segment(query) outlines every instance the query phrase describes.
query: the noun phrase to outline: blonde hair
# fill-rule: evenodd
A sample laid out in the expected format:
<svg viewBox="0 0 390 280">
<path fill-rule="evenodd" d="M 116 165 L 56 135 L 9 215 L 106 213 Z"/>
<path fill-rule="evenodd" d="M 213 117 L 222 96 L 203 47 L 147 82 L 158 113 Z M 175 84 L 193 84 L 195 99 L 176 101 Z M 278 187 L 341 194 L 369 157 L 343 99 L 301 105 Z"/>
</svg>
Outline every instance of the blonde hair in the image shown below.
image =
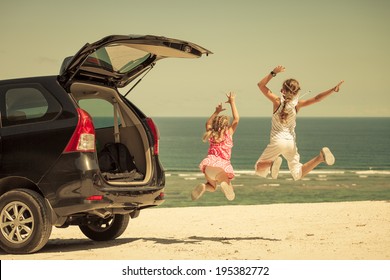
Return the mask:
<svg viewBox="0 0 390 280">
<path fill-rule="evenodd" d="M 212 122 L 212 127 L 205 132 L 202 138 L 203 142 L 207 142 L 208 139 L 213 138 L 215 142 L 220 142 L 223 140 L 223 136 L 229 127 L 229 117 L 224 115 L 220 115 L 215 117 Z"/>
<path fill-rule="evenodd" d="M 282 92 L 284 97 L 285 103 L 284 101 L 283 106 L 279 114 L 280 121 L 283 123 L 287 122 L 288 113 L 285 107 L 287 103 L 294 99 L 294 98 L 298 93 L 300 89 L 299 83 L 297 80 L 293 79 L 289 79 L 285 81 L 284 82 L 282 86 Z"/>
</svg>

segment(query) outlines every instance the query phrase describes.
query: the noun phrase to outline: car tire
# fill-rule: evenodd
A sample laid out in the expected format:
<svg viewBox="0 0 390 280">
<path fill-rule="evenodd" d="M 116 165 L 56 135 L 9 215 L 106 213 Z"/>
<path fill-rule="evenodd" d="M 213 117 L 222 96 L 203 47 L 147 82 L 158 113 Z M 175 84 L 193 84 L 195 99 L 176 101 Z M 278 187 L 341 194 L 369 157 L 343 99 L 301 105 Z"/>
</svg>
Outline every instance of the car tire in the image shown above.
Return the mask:
<svg viewBox="0 0 390 280">
<path fill-rule="evenodd" d="M 105 241 L 112 240 L 120 236 L 126 229 L 128 225 L 130 218 L 128 214 L 124 215 L 116 214 L 108 218 L 102 218 L 91 220 L 88 225 L 80 225 L 79 227 L 83 234 L 89 238 L 95 241 Z"/>
<path fill-rule="evenodd" d="M 0 197 L 0 248 L 4 250 L 5 252 L 13 254 L 20 254 L 33 253 L 41 249 L 48 242 L 52 229 L 52 225 L 49 213 L 44 201 L 43 197 L 36 192 L 28 189 L 16 189 L 7 192 Z"/>
</svg>

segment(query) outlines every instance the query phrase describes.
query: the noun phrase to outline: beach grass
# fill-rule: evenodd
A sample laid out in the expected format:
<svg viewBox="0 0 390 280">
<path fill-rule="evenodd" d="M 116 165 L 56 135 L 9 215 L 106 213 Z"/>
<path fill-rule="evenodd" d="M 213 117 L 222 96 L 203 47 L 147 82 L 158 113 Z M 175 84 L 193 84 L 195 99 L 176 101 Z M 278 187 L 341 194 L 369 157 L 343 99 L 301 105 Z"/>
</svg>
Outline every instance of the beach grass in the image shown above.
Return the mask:
<svg viewBox="0 0 390 280">
<path fill-rule="evenodd" d="M 218 206 L 227 205 L 252 205 L 286 203 L 304 203 L 327 202 L 358 201 L 390 201 L 390 175 L 386 172 L 361 173 L 354 171 L 344 171 L 340 172 L 321 173 L 321 172 L 310 174 L 302 180 L 297 181 L 293 181 L 289 173 L 284 173 L 280 174 L 277 180 L 261 178 L 250 173 L 237 174 L 236 178 L 232 181 L 236 196 L 235 200 L 231 201 L 227 200 L 219 188 L 214 193 L 206 192 L 198 201 L 192 201 L 190 196 L 192 190 L 196 185 L 204 182 L 203 174 L 194 172 L 167 172 L 165 194 L 166 201 L 160 207 Z"/>
</svg>

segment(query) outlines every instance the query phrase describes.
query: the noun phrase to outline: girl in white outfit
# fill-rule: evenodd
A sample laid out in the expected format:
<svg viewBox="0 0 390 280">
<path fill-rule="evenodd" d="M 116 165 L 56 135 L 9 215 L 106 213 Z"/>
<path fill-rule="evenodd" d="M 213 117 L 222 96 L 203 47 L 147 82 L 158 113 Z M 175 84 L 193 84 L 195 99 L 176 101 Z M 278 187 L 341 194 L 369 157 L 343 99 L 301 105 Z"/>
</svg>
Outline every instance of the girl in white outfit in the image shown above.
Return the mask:
<svg viewBox="0 0 390 280">
<path fill-rule="evenodd" d="M 340 86 L 344 81 L 339 82 L 336 86 L 328 90 L 318 94 L 314 97 L 306 100 L 299 100 L 299 93 L 300 87 L 298 81 L 294 79 L 289 79 L 283 82 L 281 92 L 282 94 L 280 98 L 272 92 L 267 86 L 268 82 L 279 73 L 285 71 L 285 67 L 280 65 L 275 68 L 258 83 L 258 86 L 261 91 L 273 104 L 272 128 L 271 129 L 270 142 L 255 164 L 255 168 L 256 174 L 262 177 L 266 177 L 270 172 L 273 179 L 277 178 L 282 161 L 281 154 L 288 162 L 288 167 L 295 181 L 302 178 L 322 162 L 324 162 L 328 165 L 334 165 L 335 159 L 328 147 L 323 147 L 318 155 L 304 164 L 300 163 L 300 156 L 296 144 L 295 125 L 296 127 L 296 116 L 301 108 L 319 102 L 334 92 L 338 92 Z"/>
</svg>

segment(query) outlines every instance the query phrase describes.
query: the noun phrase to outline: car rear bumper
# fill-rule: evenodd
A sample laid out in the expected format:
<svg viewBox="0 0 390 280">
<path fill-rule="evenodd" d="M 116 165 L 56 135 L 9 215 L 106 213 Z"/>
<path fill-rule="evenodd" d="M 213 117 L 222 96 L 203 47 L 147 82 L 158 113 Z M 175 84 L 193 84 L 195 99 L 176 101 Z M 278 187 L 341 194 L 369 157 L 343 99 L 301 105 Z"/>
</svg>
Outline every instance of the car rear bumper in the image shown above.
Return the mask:
<svg viewBox="0 0 390 280">
<path fill-rule="evenodd" d="M 150 180 L 142 185 L 131 184 L 120 186 L 114 186 L 107 183 L 101 175 L 97 162 L 96 153 L 70 153 L 62 155 L 55 165 L 44 177 L 38 184 L 45 197 L 58 217 L 68 216 L 79 213 L 88 212 L 98 209 L 110 209 L 114 211 L 130 212 L 136 209 L 141 209 L 162 204 L 164 201 L 162 194 L 164 190 L 165 180 L 164 172 L 156 157 L 153 175 Z"/>
</svg>

